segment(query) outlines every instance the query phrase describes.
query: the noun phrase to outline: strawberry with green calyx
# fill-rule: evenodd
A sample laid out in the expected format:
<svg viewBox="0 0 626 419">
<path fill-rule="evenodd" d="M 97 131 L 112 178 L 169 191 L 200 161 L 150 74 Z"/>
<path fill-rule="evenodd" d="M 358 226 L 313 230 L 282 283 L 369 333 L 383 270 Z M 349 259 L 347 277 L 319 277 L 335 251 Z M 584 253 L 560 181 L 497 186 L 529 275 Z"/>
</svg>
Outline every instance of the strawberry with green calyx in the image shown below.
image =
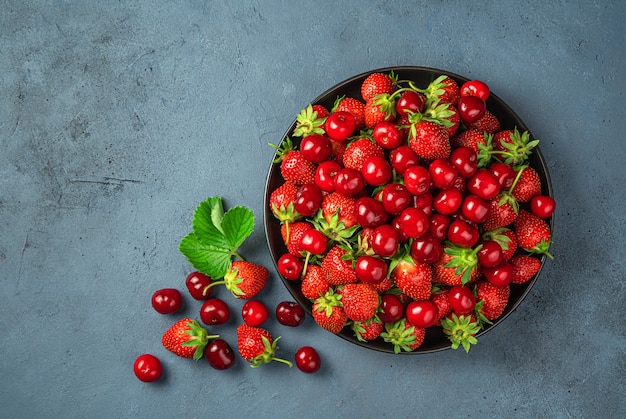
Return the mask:
<svg viewBox="0 0 626 419">
<path fill-rule="evenodd" d="M 503 227 L 483 232 L 482 236 L 482 240 L 485 241 L 490 240 L 494 241 L 499 244 L 503 251 L 503 257 L 504 261 L 511 259 L 517 249 L 517 239 L 515 234 L 511 228 Z"/>
<path fill-rule="evenodd" d="M 310 104 L 298 114 L 296 118 L 296 126 L 294 130 L 293 135 L 297 137 L 304 137 L 313 134 L 324 134 L 324 124 L 326 120 L 326 117 L 322 115 Z"/>
<path fill-rule="evenodd" d="M 393 345 L 394 353 L 398 355 L 401 351 L 410 352 L 418 348 L 423 343 L 425 336 L 425 329 L 416 327 L 407 322 L 404 317 L 396 322 L 385 324 L 385 330 L 379 335 L 384 341 Z"/>
<path fill-rule="evenodd" d="M 493 153 L 502 161 L 507 164 L 516 165 L 524 164 L 532 153 L 532 150 L 539 144 L 539 140 L 535 139 L 531 139 L 530 134 L 527 130 L 521 133 L 516 129 L 499 131 L 494 134 L 493 143 Z"/>
<path fill-rule="evenodd" d="M 191 358 L 197 361 L 203 356 L 204 350 L 210 339 L 216 339 L 220 335 L 209 335 L 206 330 L 201 326 L 199 322 L 190 318 L 183 318 L 172 325 L 162 336 L 162 345 L 168 350 L 178 356 L 186 358 Z"/>
<path fill-rule="evenodd" d="M 357 138 L 349 143 L 342 157 L 344 167 L 361 171 L 364 163 L 370 158 L 374 156 L 384 158 L 384 149 L 369 138 Z"/>
<path fill-rule="evenodd" d="M 342 285 L 350 283 L 354 283 L 358 281 L 356 272 L 353 266 L 354 256 L 348 249 L 336 244 L 330 248 L 330 249 L 322 259 L 321 264 L 322 274 L 325 280 L 332 285 Z"/>
<path fill-rule="evenodd" d="M 507 226 L 513 223 L 517 217 L 517 214 L 519 210 L 519 203 L 510 193 L 505 191 L 500 193 L 489 201 L 490 210 L 487 217 L 482 226 L 486 230 L 493 230 Z"/>
<path fill-rule="evenodd" d="M 323 233 L 331 242 L 336 242 L 340 244 L 349 245 L 353 240 L 355 234 L 361 226 L 356 224 L 347 228 L 343 221 L 340 220 L 340 213 L 341 209 L 337 209 L 335 213 L 329 216 L 324 214 L 323 210 L 318 211 L 315 217 L 311 221 L 312 225 L 319 231 Z"/>
<path fill-rule="evenodd" d="M 446 75 L 441 75 L 431 82 L 429 84 L 424 90 L 416 86 L 413 81 L 407 80 L 410 87 L 417 92 L 424 94 L 428 100 L 433 101 L 437 100 L 443 103 L 447 103 L 456 104 L 460 96 L 460 90 L 458 84 L 453 79 Z"/>
<path fill-rule="evenodd" d="M 299 150 L 298 151 L 291 140 L 288 136 L 279 147 L 270 143 L 269 145 L 275 148 L 277 156 L 273 162 L 280 163 L 280 171 L 285 181 L 291 182 L 297 185 L 301 185 L 315 182 L 316 164 L 306 159 Z"/>
<path fill-rule="evenodd" d="M 295 198 L 298 191 L 298 186 L 291 182 L 286 181 L 273 191 L 270 196 L 270 208 L 274 217 L 278 219 L 281 224 L 289 224 L 303 217 L 295 210 L 294 203 Z"/>
<path fill-rule="evenodd" d="M 472 344 L 477 344 L 477 340 L 475 336 L 481 329 L 479 324 L 472 315 L 468 315 L 466 314 L 458 316 L 454 312 L 451 315 L 441 320 L 441 325 L 445 334 L 451 342 L 451 348 L 455 350 L 462 346 L 467 354 L 469 351 Z"/>
<path fill-rule="evenodd" d="M 539 254 L 544 254 L 553 260 L 553 256 L 548 252 L 551 242 L 551 231 L 549 226 L 546 221 L 525 210 L 520 210 L 517 218 L 513 225 L 515 232 L 519 247 L 529 252 Z"/>
<path fill-rule="evenodd" d="M 508 303 L 510 292 L 510 286 L 498 287 L 485 280 L 479 280 L 476 284 L 475 289 L 476 297 L 480 304 L 477 304 L 475 310 L 490 321 L 494 320 L 501 316 Z"/>
<path fill-rule="evenodd" d="M 397 115 L 394 98 L 389 94 L 379 94 L 367 101 L 365 107 L 365 124 L 366 128 L 372 128 L 378 124 L 385 121 L 392 121 Z"/>
<path fill-rule="evenodd" d="M 322 216 L 329 225 L 339 225 L 339 223 L 343 224 L 343 228 L 350 228 L 356 225 L 358 225 L 356 215 L 356 199 L 351 197 L 344 196 L 337 192 L 332 192 L 323 197 L 321 205 Z M 335 223 L 332 219 L 336 214 L 338 218 Z"/>
<path fill-rule="evenodd" d="M 355 122 L 355 132 L 359 131 L 365 128 L 365 103 L 355 98 L 351 97 L 340 96 L 336 100 L 331 112 L 343 111 L 348 112 L 354 116 Z"/>
<path fill-rule="evenodd" d="M 324 329 L 334 334 L 338 334 L 346 326 L 348 319 L 343 309 L 341 302 L 342 297 L 340 293 L 336 293 L 331 287 L 327 292 L 314 300 L 312 307 L 312 317 L 317 324 Z"/>
<path fill-rule="evenodd" d="M 309 221 L 296 221 L 290 223 L 286 222 L 281 225 L 281 236 L 289 253 L 297 256 L 301 256 L 302 249 L 300 241 L 302 237 L 306 232 L 314 227 Z"/>
<path fill-rule="evenodd" d="M 242 324 L 237 327 L 237 335 L 238 351 L 243 358 L 251 363 L 251 368 L 257 368 L 264 364 L 275 361 L 287 364 L 290 367 L 292 367 L 292 362 L 274 356 L 278 348 L 277 343 L 281 337 L 273 339 L 269 331 L 265 329 L 258 327 L 249 326 L 245 324 Z"/>
<path fill-rule="evenodd" d="M 454 245 L 450 243 L 446 243 L 443 247 L 443 252 L 438 261 L 433 264 L 433 283 L 451 286 L 458 285 L 464 285 L 474 281 L 480 276 L 480 269 L 477 255 L 482 246 L 478 245 L 473 248 L 465 248 Z"/>
<path fill-rule="evenodd" d="M 392 94 L 395 90 L 398 82 L 398 78 L 393 71 L 389 74 L 381 73 L 373 73 L 367 76 L 361 85 L 360 89 L 363 100 L 368 101 L 381 94 Z"/>
<path fill-rule="evenodd" d="M 449 134 L 445 125 L 427 120 L 422 119 L 415 122 L 412 115 L 408 118 L 411 122 L 409 130 L 409 146 L 417 155 L 425 160 L 430 161 L 441 158 L 446 160 L 450 155 L 451 151 L 451 147 L 449 139 Z"/>
<path fill-rule="evenodd" d="M 366 342 L 371 341 L 377 339 L 384 330 L 385 324 L 376 316 L 365 321 L 352 321 L 351 328 L 356 338 L 361 342 Z"/>
<path fill-rule="evenodd" d="M 251 234 L 254 228 L 255 217 L 251 210 L 242 206 L 232 207 L 225 213 L 221 197 L 211 197 L 202 202 L 195 210 L 192 222 L 193 231 L 183 238 L 179 245 L 179 249 L 196 270 L 212 278 L 223 278 L 231 267 L 233 258 L 244 259 L 237 251 L 247 237 Z"/>
<path fill-rule="evenodd" d="M 416 301 L 425 300 L 429 300 L 431 293 L 433 274 L 430 265 L 415 261 L 410 255 L 406 254 L 398 259 L 393 261 L 390 266 L 390 277 L 399 291 Z"/>
<path fill-rule="evenodd" d="M 529 166 L 522 166 L 518 169 L 516 177 L 510 189 L 509 189 L 512 196 L 520 202 L 528 202 L 535 196 L 541 194 L 541 180 L 536 170 Z"/>
<path fill-rule="evenodd" d="M 486 138 L 487 136 L 486 134 L 480 131 L 474 130 L 465 130 L 454 135 L 450 140 L 451 144 L 454 148 L 465 147 L 471 148 L 473 150 L 478 154 L 480 150 L 479 145 L 486 146 L 487 142 Z M 481 167 L 485 167 L 487 163 L 491 161 L 491 156 L 488 155 L 485 164 L 478 166 Z"/>
<path fill-rule="evenodd" d="M 301 293 L 307 298 L 312 301 L 328 292 L 331 286 L 325 279 L 322 273 L 322 268 L 318 265 L 309 263 L 302 279 L 301 286 Z"/>
<path fill-rule="evenodd" d="M 215 281 L 206 287 L 204 291 L 205 295 L 211 287 L 223 284 L 232 294 L 236 299 L 249 299 L 260 293 L 264 288 L 267 283 L 269 275 L 268 269 L 261 265 L 246 261 L 234 261 L 226 272 L 222 281 Z"/>
</svg>

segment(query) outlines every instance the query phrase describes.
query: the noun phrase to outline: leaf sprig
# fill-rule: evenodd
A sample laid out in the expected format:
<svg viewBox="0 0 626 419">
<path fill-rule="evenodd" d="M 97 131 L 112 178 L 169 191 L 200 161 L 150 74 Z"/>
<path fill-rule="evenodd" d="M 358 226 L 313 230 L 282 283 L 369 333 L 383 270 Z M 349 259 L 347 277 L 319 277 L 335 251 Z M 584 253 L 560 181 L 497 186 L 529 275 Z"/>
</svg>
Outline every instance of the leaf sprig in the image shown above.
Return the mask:
<svg viewBox="0 0 626 419">
<path fill-rule="evenodd" d="M 183 238 L 179 245 L 179 251 L 184 255 L 194 268 L 214 279 L 223 278 L 230 266 L 233 258 L 245 260 L 238 252 L 239 248 L 254 229 L 255 217 L 251 210 L 243 206 L 236 206 L 224 212 L 222 198 L 217 196 L 208 198 L 199 204 L 194 213 L 192 223 L 192 231 Z"/>
</svg>

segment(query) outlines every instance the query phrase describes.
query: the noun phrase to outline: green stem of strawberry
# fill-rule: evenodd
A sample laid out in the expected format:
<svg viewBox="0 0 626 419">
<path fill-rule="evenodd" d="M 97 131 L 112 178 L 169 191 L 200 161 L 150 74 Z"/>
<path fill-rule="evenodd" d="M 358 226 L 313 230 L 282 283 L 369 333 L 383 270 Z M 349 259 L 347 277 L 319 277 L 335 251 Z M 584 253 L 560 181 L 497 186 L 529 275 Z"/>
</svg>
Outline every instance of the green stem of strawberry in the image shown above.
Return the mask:
<svg viewBox="0 0 626 419">
<path fill-rule="evenodd" d="M 508 191 L 509 195 L 513 190 L 521 177 L 522 173 L 525 169 L 528 166 L 521 166 L 518 170 L 515 178 Z"/>
</svg>

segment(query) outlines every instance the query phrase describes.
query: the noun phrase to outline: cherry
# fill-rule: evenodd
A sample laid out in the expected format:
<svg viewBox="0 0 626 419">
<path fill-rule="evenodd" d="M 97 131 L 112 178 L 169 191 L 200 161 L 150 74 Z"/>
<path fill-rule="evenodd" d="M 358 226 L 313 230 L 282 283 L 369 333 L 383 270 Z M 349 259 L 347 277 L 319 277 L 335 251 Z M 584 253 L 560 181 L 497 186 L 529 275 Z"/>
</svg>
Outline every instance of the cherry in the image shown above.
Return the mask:
<svg viewBox="0 0 626 419">
<path fill-rule="evenodd" d="M 386 278 L 388 269 L 387 261 L 384 260 L 378 257 L 367 255 L 361 255 L 356 259 L 354 268 L 357 278 L 364 283 L 376 284 L 381 282 Z"/>
<path fill-rule="evenodd" d="M 399 217 L 399 221 L 401 229 L 408 238 L 417 238 L 424 234 L 429 228 L 429 218 L 421 209 L 414 207 L 408 207 L 403 210 Z"/>
<path fill-rule="evenodd" d="M 404 140 L 404 135 L 400 128 L 391 122 L 385 121 L 384 122 L 378 123 L 373 129 L 372 135 L 375 142 L 382 147 L 388 149 L 394 149 L 401 145 Z"/>
<path fill-rule="evenodd" d="M 487 84 L 479 80 L 469 80 L 461 85 L 460 90 L 461 96 L 476 96 L 480 98 L 486 102 L 490 94 L 490 89 Z"/>
<path fill-rule="evenodd" d="M 277 306 L 275 312 L 277 321 L 281 324 L 292 327 L 296 327 L 302 324 L 305 318 L 305 314 L 304 310 L 298 303 L 290 301 L 281 301 Z"/>
<path fill-rule="evenodd" d="M 537 216 L 541 218 L 547 218 L 551 216 L 554 212 L 556 207 L 556 202 L 552 197 L 544 195 L 536 195 L 531 198 L 530 203 L 530 208 L 532 213 Z"/>
<path fill-rule="evenodd" d="M 502 248 L 499 243 L 493 240 L 487 240 L 482 243 L 482 246 L 479 250 L 477 254 L 478 261 L 481 267 L 493 268 L 501 264 L 504 260 L 504 256 Z"/>
<path fill-rule="evenodd" d="M 442 214 L 435 213 L 430 216 L 429 221 L 429 231 L 437 240 L 442 241 L 447 238 L 447 232 L 451 221 L 450 217 Z"/>
<path fill-rule="evenodd" d="M 300 239 L 300 245 L 302 249 L 312 254 L 317 255 L 324 253 L 327 247 L 328 239 L 321 231 L 311 228 L 304 233 Z"/>
<path fill-rule="evenodd" d="M 212 298 L 205 301 L 202 306 L 200 312 L 200 318 L 203 323 L 207 325 L 217 325 L 226 323 L 230 317 L 230 310 L 228 305 L 222 300 L 218 298 Z"/>
<path fill-rule="evenodd" d="M 248 300 L 243 304 L 242 311 L 242 317 L 245 323 L 250 326 L 257 327 L 263 324 L 268 319 L 269 315 L 268 309 L 264 303 L 259 300 Z"/>
<path fill-rule="evenodd" d="M 458 112 L 460 117 L 463 122 L 472 124 L 471 123 L 475 122 L 479 119 L 485 114 L 486 108 L 486 104 L 484 100 L 477 96 L 462 96 L 458 102 Z"/>
<path fill-rule="evenodd" d="M 159 359 L 155 355 L 145 353 L 138 356 L 135 361 L 133 367 L 134 372 L 136 376 L 140 381 L 147 382 L 152 382 L 156 381 L 160 379 L 162 375 L 162 365 Z"/>
<path fill-rule="evenodd" d="M 205 349 L 204 354 L 211 367 L 218 370 L 224 370 L 233 366 L 235 361 L 235 355 L 229 344 L 224 340 L 219 338 L 211 341 Z"/>
<path fill-rule="evenodd" d="M 467 188 L 469 192 L 485 200 L 489 200 L 497 195 L 501 189 L 500 184 L 497 177 L 488 170 L 481 167 L 472 177 L 470 177 L 467 182 Z"/>
<path fill-rule="evenodd" d="M 404 185 L 397 183 L 391 183 L 384 187 L 381 193 L 381 200 L 385 209 L 388 213 L 396 215 L 400 213 L 412 203 L 412 195 Z"/>
<path fill-rule="evenodd" d="M 398 116 L 407 116 L 413 113 L 417 113 L 422 112 L 425 106 L 426 102 L 426 98 L 423 94 L 409 90 L 402 92 L 395 105 Z"/>
<path fill-rule="evenodd" d="M 302 371 L 306 373 L 315 373 L 320 369 L 321 365 L 321 359 L 317 351 L 313 347 L 305 346 L 300 348 L 296 351 L 295 358 L 295 362 L 297 367 Z"/>
<path fill-rule="evenodd" d="M 356 122 L 354 117 L 350 112 L 344 111 L 336 111 L 328 116 L 325 122 L 325 129 L 326 133 L 332 140 L 342 142 L 347 140 L 354 132 Z"/>
<path fill-rule="evenodd" d="M 315 178 L 315 182 L 322 191 L 331 192 L 335 191 L 335 184 L 334 180 L 337 174 L 342 168 L 342 167 L 337 161 L 333 160 L 328 160 L 319 164 L 316 170 Z"/>
<path fill-rule="evenodd" d="M 204 300 L 210 297 L 213 291 L 213 288 L 207 288 L 212 283 L 212 279 L 206 275 L 202 273 L 196 271 L 189 274 L 186 278 L 186 286 L 190 294 L 194 299 L 199 300 Z"/>
<path fill-rule="evenodd" d="M 294 255 L 290 253 L 284 253 L 279 259 L 277 263 L 277 269 L 279 273 L 283 277 L 288 280 L 297 280 L 301 277 L 304 267 L 304 263 L 301 259 Z"/>
<path fill-rule="evenodd" d="M 458 147 L 452 151 L 449 160 L 457 171 L 458 175 L 464 178 L 468 178 L 474 175 L 478 169 L 478 158 L 476 152 L 469 147 Z"/>
<path fill-rule="evenodd" d="M 463 200 L 463 195 L 458 189 L 453 187 L 449 187 L 449 188 L 441 190 L 434 196 L 433 201 L 433 207 L 438 213 L 446 215 L 450 215 L 455 213 L 461 207 Z"/>
<path fill-rule="evenodd" d="M 480 237 L 480 233 L 477 227 L 459 218 L 457 218 L 451 222 L 447 232 L 448 239 L 451 243 L 460 247 L 467 248 L 474 246 L 478 241 Z"/>
<path fill-rule="evenodd" d="M 382 257 L 391 257 L 397 252 L 399 245 L 399 237 L 397 231 L 389 224 L 384 224 L 375 228 L 372 233 L 372 237 L 371 248 L 376 254 Z"/>
<path fill-rule="evenodd" d="M 448 301 L 453 311 L 458 315 L 467 314 L 473 311 L 476 304 L 476 298 L 473 293 L 468 287 L 460 285 L 454 285 L 450 290 L 448 294 Z"/>
<path fill-rule="evenodd" d="M 510 263 L 506 261 L 495 267 L 489 268 L 484 266 L 481 270 L 483 274 L 488 281 L 495 286 L 499 287 L 503 287 L 508 285 L 512 282 L 514 275 L 514 268 Z"/>
<path fill-rule="evenodd" d="M 402 145 L 395 149 L 390 152 L 390 161 L 392 166 L 398 174 L 403 175 L 406 169 L 411 166 L 419 164 L 419 158 L 415 152 L 407 145 Z"/>
<path fill-rule="evenodd" d="M 485 221 L 488 217 L 490 212 L 490 204 L 482 199 L 472 194 L 468 194 L 464 199 L 461 207 L 462 215 L 468 220 L 475 223 L 481 223 Z"/>
<path fill-rule="evenodd" d="M 411 194 L 416 195 L 422 195 L 428 192 L 431 186 L 431 175 L 428 169 L 419 165 L 414 165 L 407 168 L 406 169 L 403 176 L 404 184 Z"/>
<path fill-rule="evenodd" d="M 399 297 L 393 294 L 383 294 L 381 297 L 380 309 L 382 310 L 378 314 L 380 320 L 384 323 L 393 323 L 397 321 L 403 317 L 404 313 L 404 306 L 402 302 Z"/>
<path fill-rule="evenodd" d="M 153 308 L 158 312 L 162 314 L 170 314 L 175 313 L 181 309 L 183 302 L 182 296 L 180 292 L 176 289 L 172 288 L 166 288 L 155 291 L 153 294 L 151 301 Z"/>
<path fill-rule="evenodd" d="M 428 169 L 431 176 L 432 182 L 434 186 L 440 189 L 446 189 L 452 187 L 456 178 L 458 174 L 457 170 L 454 166 L 449 160 L 445 159 L 434 159 L 430 164 Z"/>
<path fill-rule="evenodd" d="M 411 256 L 417 261 L 428 264 L 436 263 L 443 251 L 441 243 L 430 233 L 425 233 L 425 234 L 411 242 L 410 252 Z"/>
<path fill-rule="evenodd" d="M 408 304 L 406 310 L 406 315 L 407 321 L 416 327 L 421 328 L 427 328 L 433 325 L 437 319 L 438 315 L 438 309 L 436 304 L 429 300 L 424 300 L 422 301 L 413 301 Z"/>
<path fill-rule="evenodd" d="M 335 191 L 344 196 L 349 197 L 353 196 L 362 191 L 365 186 L 365 181 L 360 171 L 350 168 L 342 168 L 337 174 L 335 178 Z"/>
<path fill-rule="evenodd" d="M 361 173 L 366 183 L 372 186 L 380 186 L 389 182 L 393 176 L 391 165 L 385 158 L 378 156 L 373 156 L 365 160 L 361 169 Z"/>
<path fill-rule="evenodd" d="M 501 162 L 495 162 L 489 165 L 488 170 L 496 177 L 501 188 L 508 190 L 512 185 L 516 176 L 516 172 L 512 166 Z"/>
<path fill-rule="evenodd" d="M 303 216 L 307 217 L 316 214 L 321 205 L 322 199 L 322 190 L 314 183 L 307 183 L 299 187 L 293 201 L 294 209 Z"/>
<path fill-rule="evenodd" d="M 310 134 L 303 138 L 300 143 L 299 149 L 305 159 L 315 163 L 320 163 L 328 159 L 332 152 L 332 146 L 329 138 L 320 134 Z"/>
<path fill-rule="evenodd" d="M 388 220 L 388 214 L 381 202 L 371 197 L 361 197 L 355 203 L 355 212 L 357 221 L 362 227 L 369 228 L 373 228 L 383 224 Z"/>
</svg>

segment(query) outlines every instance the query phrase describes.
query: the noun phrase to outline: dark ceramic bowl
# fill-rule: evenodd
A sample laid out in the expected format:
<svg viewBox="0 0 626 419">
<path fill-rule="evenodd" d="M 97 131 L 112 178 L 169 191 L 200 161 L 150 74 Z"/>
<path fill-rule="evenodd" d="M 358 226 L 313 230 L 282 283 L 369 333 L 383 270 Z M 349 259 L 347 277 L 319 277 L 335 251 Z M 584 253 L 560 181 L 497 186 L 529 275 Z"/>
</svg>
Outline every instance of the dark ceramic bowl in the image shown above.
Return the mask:
<svg viewBox="0 0 626 419">
<path fill-rule="evenodd" d="M 328 109 L 332 108 L 337 96 L 343 96 L 360 98 L 360 86 L 366 77 L 374 72 L 388 73 L 392 71 L 399 76 L 399 80 L 412 80 L 419 86 L 424 87 L 439 76 L 445 74 L 455 80 L 460 86 L 469 79 L 451 72 L 433 68 L 409 66 L 402 66 L 377 69 L 360 74 L 341 82 L 314 99 L 311 103 L 324 105 Z M 281 185 L 283 181 L 279 164 L 270 164 L 266 182 L 264 206 L 264 224 L 268 246 L 275 265 L 281 255 L 287 251 L 280 233 L 280 224 L 270 211 L 269 202 L 271 192 Z M 512 129 L 517 127 L 519 131 L 530 131 L 526 125 L 508 105 L 492 92 L 487 101 L 487 108 L 499 119 L 502 129 Z M 512 284 L 508 304 L 503 314 L 490 325 L 486 326 L 477 336 L 480 341 L 479 337 L 500 324 L 515 310 L 528 294 L 535 283 L 542 269 L 527 283 L 520 285 Z M 450 343 L 440 327 L 432 327 L 426 330 L 426 336 L 422 346 L 411 352 L 401 352 L 401 354 L 419 354 L 435 352 L 449 348 Z M 546 163 L 540 150 L 537 146 L 529 160 L 530 165 L 538 172 L 541 180 L 542 194 L 553 196 L 552 186 Z M 358 341 L 349 328 L 345 328 L 339 335 L 343 339 L 363 347 L 384 352 L 393 353 L 393 346 L 379 339 L 366 343 Z M 296 301 L 303 306 L 310 316 L 312 303 L 301 294 L 300 281 L 291 281 L 281 278 L 285 286 Z M 296 124 L 295 118 L 280 142 L 292 134 Z M 546 220 L 552 229 L 554 220 L 553 216 Z M 541 260 L 541 266 L 545 265 L 546 255 Z"/>
</svg>

